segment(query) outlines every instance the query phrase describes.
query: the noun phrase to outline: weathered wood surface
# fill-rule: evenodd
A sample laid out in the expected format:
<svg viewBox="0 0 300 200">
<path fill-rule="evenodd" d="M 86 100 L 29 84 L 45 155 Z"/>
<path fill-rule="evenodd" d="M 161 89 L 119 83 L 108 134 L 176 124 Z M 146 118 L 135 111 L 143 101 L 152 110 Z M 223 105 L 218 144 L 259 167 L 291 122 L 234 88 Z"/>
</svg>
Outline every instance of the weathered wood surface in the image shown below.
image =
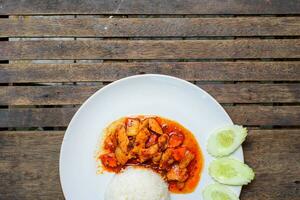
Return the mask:
<svg viewBox="0 0 300 200">
<path fill-rule="evenodd" d="M 132 75 L 148 73 L 156 73 L 174 76 L 191 81 L 300 81 L 300 61 L 286 62 L 252 62 L 246 61 L 248 62 L 132 62 L 128 63 L 120 62 L 89 64 L 11 64 L 0 64 L 0 83 L 19 82 L 25 83 L 30 82 L 59 82 L 94 81 L 112 81 Z"/>
<path fill-rule="evenodd" d="M 1 0 L 0 14 L 4 15 L 11 14 L 9 15 L 22 14 L 299 14 L 300 10 L 300 2 L 297 0 L 270 0 L 266 1 L 256 0 L 228 0 L 224 1 L 214 0 L 188 0 L 184 1 L 164 0 L 154 0 L 150 1 L 144 0 L 133 0 L 129 1 L 123 0 L 88 0 L 90 1 L 82 0 L 47 1 L 33 0 L 24 0 L 20 1 L 16 0 Z"/>
<path fill-rule="evenodd" d="M 31 132 L 0 132 L 0 164 L 1 181 L 0 188 L 1 199 L 63 199 L 63 195 L 60 187 L 58 166 L 59 162 L 59 152 L 64 133 L 55 131 Z M 299 152 L 300 140 L 300 131 L 297 129 L 285 129 L 281 130 L 251 130 L 244 145 L 245 162 L 255 169 L 256 177 L 254 181 L 243 189 L 241 199 L 245 200 L 262 199 L 267 200 L 282 199 L 297 200 L 300 194 L 299 186 L 300 174 L 300 156 Z"/>
<path fill-rule="evenodd" d="M 60 184 L 59 173 L 59 158 L 60 148 L 64 132 L 45 132 L 0 132 L 0 174 L 1 178 L 0 191 L 0 200 L 13 199 L 64 199 L 63 196 Z"/>
<path fill-rule="evenodd" d="M 124 59 L 223 59 L 258 58 L 300 58 L 300 39 L 268 39 L 264 40 L 258 39 L 242 39 L 240 40 L 175 40 L 169 41 L 163 40 L 143 41 L 139 40 L 133 41 L 111 41 L 105 40 L 101 41 L 97 40 L 73 41 L 11 41 L 9 42 L 3 41 L 0 47 L 0 59 L 6 60 L 33 59 L 117 59 L 115 60 Z"/>
<path fill-rule="evenodd" d="M 61 189 L 58 172 L 60 147 L 65 131 L 5 131 L 9 130 L 64 130 L 79 107 L 90 95 L 108 83 L 130 75 L 156 73 L 175 76 L 190 81 L 208 92 L 220 102 L 235 123 L 252 127 L 248 137 L 243 145 L 245 160 L 256 172 L 256 179 L 242 190 L 241 200 L 298 200 L 300 195 L 300 44 L 300 0 L 270 0 L 189 0 L 185 1 L 163 0 L 148 1 L 144 0 L 75 0 L 54 1 L 24 0 L 0 0 L 0 87 L 0 199 L 64 199 Z M 45 64 L 50 61 L 57 64 Z M 72 64 L 63 64 L 58 62 L 67 62 Z M 3 15 L 11 15 L 7 19 Z"/>
<path fill-rule="evenodd" d="M 228 18 L 115 18 L 81 18 L 68 19 L 60 18 L 56 19 L 51 18 L 49 19 L 24 17 L 22 18 L 4 19 L 0 19 L 0 36 L 5 37 L 184 37 L 207 36 L 296 36 L 300 35 L 300 21 L 298 17 L 250 17 Z"/>
<path fill-rule="evenodd" d="M 206 91 L 214 97 L 219 103 L 300 103 L 300 84 L 250 84 L 197 84 L 198 86 Z M 68 105 L 81 104 L 90 96 L 104 85 L 100 84 L 96 86 L 68 86 L 66 85 L 60 86 L 0 86 L 0 105 Z"/>
<path fill-rule="evenodd" d="M 235 123 L 240 124 L 258 126 L 270 125 L 289 126 L 299 126 L 300 122 L 300 106 L 266 106 L 248 105 L 243 106 L 223 106 Z M 77 110 L 79 108 L 73 107 L 71 108 L 20 108 L 0 109 L 0 127 L 66 127 Z"/>
</svg>

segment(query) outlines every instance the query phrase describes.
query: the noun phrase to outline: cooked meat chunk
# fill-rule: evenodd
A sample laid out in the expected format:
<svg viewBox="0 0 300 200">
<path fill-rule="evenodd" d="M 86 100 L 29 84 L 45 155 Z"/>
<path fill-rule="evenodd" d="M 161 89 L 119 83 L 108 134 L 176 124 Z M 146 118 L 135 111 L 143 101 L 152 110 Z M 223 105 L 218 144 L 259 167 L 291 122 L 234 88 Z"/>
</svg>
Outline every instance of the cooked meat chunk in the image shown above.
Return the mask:
<svg viewBox="0 0 300 200">
<path fill-rule="evenodd" d="M 181 161 L 184 157 L 187 150 L 187 148 L 185 147 L 181 147 L 177 148 L 173 150 L 173 154 L 172 154 L 174 159 L 177 161 Z"/>
<path fill-rule="evenodd" d="M 162 155 L 162 157 L 160 161 L 159 167 L 162 169 L 164 169 L 168 167 L 168 162 L 172 155 L 172 150 L 168 148 Z"/>
<path fill-rule="evenodd" d="M 117 140 L 116 135 L 117 134 L 113 133 L 109 135 L 108 135 L 105 140 L 104 143 L 104 148 L 107 150 L 109 150 L 113 152 L 117 146 L 118 141 Z"/>
<path fill-rule="evenodd" d="M 157 143 L 158 136 L 155 134 L 151 134 L 147 142 L 146 143 L 146 148 L 147 148 Z"/>
<path fill-rule="evenodd" d="M 176 187 L 177 185 L 177 188 L 181 190 L 182 189 L 185 187 L 185 182 L 177 182 Z"/>
<path fill-rule="evenodd" d="M 156 133 L 162 135 L 160 134 L 164 134 L 163 133 L 162 129 L 159 124 L 154 118 L 150 118 L 149 121 L 149 126 L 150 130 Z"/>
<path fill-rule="evenodd" d="M 167 179 L 170 181 L 176 181 L 183 182 L 187 180 L 188 179 L 188 175 L 187 170 L 186 168 L 181 169 L 176 163 L 175 165 L 173 165 L 171 169 L 167 172 Z"/>
<path fill-rule="evenodd" d="M 140 162 L 142 162 L 142 163 L 149 159 L 150 159 L 158 152 L 158 148 L 159 149 L 157 144 L 155 145 L 154 145 L 146 149 L 142 149 L 139 157 Z"/>
<path fill-rule="evenodd" d="M 143 120 L 140 125 L 139 130 L 143 129 L 144 128 L 148 128 L 149 126 L 149 119 L 147 118 Z"/>
<path fill-rule="evenodd" d="M 117 160 L 115 154 L 113 153 L 106 153 L 108 154 L 104 154 L 100 156 L 100 158 L 104 166 L 109 167 L 115 167 L 119 164 L 117 164 Z"/>
<path fill-rule="evenodd" d="M 122 127 L 118 129 L 116 133 L 117 137 L 118 145 L 121 149 L 123 152 L 127 154 L 128 152 L 128 148 L 129 140 L 126 134 L 125 128 L 123 125 Z"/>
<path fill-rule="evenodd" d="M 137 119 L 129 118 L 127 121 L 126 132 L 128 136 L 134 136 L 138 134 L 139 129 L 140 125 L 140 121 Z"/>
<path fill-rule="evenodd" d="M 148 129 L 144 128 L 145 129 L 140 130 L 136 137 L 135 141 L 135 145 L 137 146 L 141 146 L 143 149 L 145 146 L 146 141 L 149 139 L 149 138 L 151 134 Z"/>
<path fill-rule="evenodd" d="M 168 146 L 172 148 L 178 147 L 179 146 L 183 143 L 184 139 L 184 135 L 182 133 L 176 132 L 172 132 L 171 134 L 170 132 L 170 137 Z"/>
<path fill-rule="evenodd" d="M 169 166 L 173 164 L 175 160 L 171 157 L 170 159 L 169 157 L 169 161 L 168 159 L 167 163 Z"/>
<path fill-rule="evenodd" d="M 131 152 L 131 154 L 140 154 L 141 149 L 145 148 L 145 144 L 151 134 L 147 128 L 143 128 L 145 129 L 140 130 L 135 139 L 135 145 Z"/>
<path fill-rule="evenodd" d="M 126 154 L 124 153 L 120 147 L 117 147 L 115 151 L 116 158 L 118 162 L 122 165 L 125 165 L 128 160 L 128 158 Z"/>
<path fill-rule="evenodd" d="M 124 126 L 124 124 L 126 120 L 126 118 L 121 118 L 121 119 L 114 122 L 109 125 L 106 129 L 107 136 L 108 135 L 110 135 L 115 133 L 120 127 Z"/>
<path fill-rule="evenodd" d="M 163 151 L 167 148 L 168 144 L 169 136 L 166 134 L 162 134 L 158 139 L 158 144 L 161 151 Z"/>
<path fill-rule="evenodd" d="M 195 157 L 195 155 L 191 152 L 188 150 L 185 152 L 185 154 L 184 158 L 180 161 L 179 166 L 181 169 L 186 168 Z"/>
<path fill-rule="evenodd" d="M 159 164 L 160 160 L 161 160 L 162 154 L 161 152 L 158 152 L 153 156 L 152 161 L 154 164 Z"/>
</svg>

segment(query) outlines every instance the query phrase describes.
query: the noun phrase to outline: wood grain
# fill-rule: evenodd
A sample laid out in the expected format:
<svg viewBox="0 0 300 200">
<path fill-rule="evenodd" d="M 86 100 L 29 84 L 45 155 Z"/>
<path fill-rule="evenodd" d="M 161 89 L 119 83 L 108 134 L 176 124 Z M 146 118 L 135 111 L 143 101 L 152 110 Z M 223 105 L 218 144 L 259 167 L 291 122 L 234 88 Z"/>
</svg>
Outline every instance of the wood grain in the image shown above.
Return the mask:
<svg viewBox="0 0 300 200">
<path fill-rule="evenodd" d="M 256 0 L 249 1 L 243 0 L 229 0 L 225 1 L 213 0 L 188 0 L 184 1 L 162 0 L 154 0 L 150 1 L 144 0 L 133 0 L 129 1 L 123 0 L 117 0 L 113 1 L 109 0 L 91 0 L 87 1 L 83 0 L 76 0 L 76 3 L 72 0 L 56 1 L 22 0 L 23 1 L 13 0 L 1 0 L 0 14 L 4 15 L 29 14 L 299 14 L 300 4 L 298 0 L 270 0 L 266 1 Z"/>
<path fill-rule="evenodd" d="M 300 103 L 300 84 L 196 84 L 201 88 L 211 94 L 219 103 Z M 90 96 L 104 85 L 100 84 L 97 86 L 7 86 L 0 86 L 0 105 L 64 105 L 81 104 Z"/>
<path fill-rule="evenodd" d="M 0 19 L 0 36 L 5 37 L 93 37 L 176 37 L 215 36 L 289 36 L 300 35 L 300 17 L 286 17 L 282 18 L 276 17 L 250 17 L 228 18 L 115 18 L 81 18 L 67 19 L 61 18 L 39 19 L 27 17 L 23 18 L 18 18 Z"/>
<path fill-rule="evenodd" d="M 253 168 L 256 174 L 255 179 L 251 184 L 244 187 L 243 188 L 240 199 L 245 200 L 261 199 L 262 200 L 280 200 L 282 199 L 297 200 L 300 195 L 299 185 L 300 175 L 300 134 L 299 130 L 251 130 L 243 146 L 245 158 L 245 162 Z"/>
<path fill-rule="evenodd" d="M 224 106 L 225 109 L 236 124 L 259 126 L 260 125 L 299 126 L 300 122 L 300 106 L 266 106 L 249 105 L 245 106 Z M 22 108 L 0 109 L 0 127 L 63 127 L 67 126 L 71 119 L 79 107 L 73 108 Z"/>
<path fill-rule="evenodd" d="M 132 75 L 148 73 L 156 73 L 174 76 L 191 81 L 300 81 L 300 61 L 295 61 L 293 62 L 132 62 L 128 63 L 116 62 L 106 63 L 84 64 L 0 64 L 0 83 L 19 82 L 69 82 L 92 81 L 112 81 Z"/>
<path fill-rule="evenodd" d="M 178 40 L 172 41 L 162 40 L 144 41 L 140 40 L 132 41 L 111 41 L 107 40 L 101 41 L 97 40 L 71 41 L 18 41 L 14 42 L 10 41 L 2 41 L 0 48 L 0 59 L 4 60 L 35 59 L 117 59 L 115 60 L 124 59 L 230 59 L 253 58 L 300 58 L 300 39 L 280 39 L 276 40 L 272 39 L 268 40 L 252 39 L 242 39 L 240 40 Z"/>
<path fill-rule="evenodd" d="M 55 131 L 51 132 L 47 131 L 39 132 L 17 132 L 0 132 L 0 164 L 0 173 L 3 181 L 0 185 L 0 191 L 2 199 L 63 199 L 58 174 L 59 152 L 64 133 Z M 299 197 L 300 163 L 300 156 L 299 152 L 300 140 L 300 130 L 296 129 L 284 129 L 282 130 L 250 130 L 246 141 L 243 146 L 244 148 L 245 160 L 254 170 L 256 174 L 255 180 L 249 185 L 243 188 L 241 196 L 241 200 L 251 200 L 255 199 L 274 200 L 284 199 L 295 200 Z M 12 169 L 15 173 L 10 173 Z"/>
<path fill-rule="evenodd" d="M 55 199 L 64 199 L 60 185 L 59 172 L 59 157 L 60 147 L 64 133 L 55 131 L 51 132 L 45 132 L 0 132 L 0 174 L 1 178 L 0 191 L 0 199 L 48 199 L 46 200 Z"/>
<path fill-rule="evenodd" d="M 300 122 L 300 106 L 260 106 L 250 105 L 248 106 L 224 106 L 224 109 L 227 111 L 234 123 L 238 124 L 247 125 L 268 125 L 291 126 L 299 126 Z"/>
</svg>

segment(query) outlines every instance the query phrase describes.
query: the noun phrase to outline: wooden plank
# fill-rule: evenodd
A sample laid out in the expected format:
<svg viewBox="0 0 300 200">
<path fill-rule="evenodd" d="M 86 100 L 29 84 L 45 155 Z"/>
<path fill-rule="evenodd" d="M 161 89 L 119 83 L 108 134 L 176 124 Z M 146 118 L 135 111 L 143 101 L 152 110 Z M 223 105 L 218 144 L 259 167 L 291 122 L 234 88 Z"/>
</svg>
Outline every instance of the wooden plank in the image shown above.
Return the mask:
<svg viewBox="0 0 300 200">
<path fill-rule="evenodd" d="M 118 41 L 106 40 L 102 41 L 98 40 L 70 41 L 6 41 L 1 42 L 0 51 L 0 59 L 4 60 L 33 59 L 121 59 L 230 59 L 253 58 L 300 58 L 300 39 L 280 39 L 276 40 L 272 39 L 263 40 L 257 39 L 242 39 L 240 40 L 179 40 L 171 41 L 163 40 L 141 41 L 143 40 L 129 41 L 120 40 Z"/>
<path fill-rule="evenodd" d="M 0 109 L 0 127 L 63 127 L 67 126 L 75 112 L 77 111 L 78 107 L 76 108 L 22 108 Z M 248 106 L 224 106 L 225 109 L 229 114 L 234 122 L 238 124 L 247 125 L 259 126 L 260 125 L 269 125 L 292 126 L 299 126 L 300 122 L 300 106 L 262 106 L 250 105 Z"/>
<path fill-rule="evenodd" d="M 300 130 L 251 130 L 243 146 L 245 158 L 245 162 L 253 168 L 256 174 L 255 180 L 250 184 L 243 187 L 240 199 L 245 200 L 261 199 L 268 200 L 278 200 L 282 199 L 297 200 L 300 195 L 299 185 L 300 173 L 300 156 L 299 152 L 300 140 Z"/>
<path fill-rule="evenodd" d="M 219 103 L 276 103 L 278 102 L 283 103 L 300 103 L 300 84 L 196 84 L 200 87 L 212 95 Z M 0 86 L 0 105 L 66 105 L 81 104 L 90 96 L 103 86 L 101 84 L 97 86 L 20 86 Z"/>
<path fill-rule="evenodd" d="M 81 0 L 76 1 L 76 5 L 73 0 L 55 1 L 23 0 L 24 1 L 12 0 L 1 0 L 0 14 L 5 15 L 28 14 L 299 14 L 300 4 L 298 0 L 270 0 L 266 1 L 256 0 L 249 1 L 241 0 L 229 0 L 225 1 L 213 0 L 188 0 L 184 1 L 162 0 L 154 0 L 150 1 L 142 0 L 133 0 L 129 1 L 121 0 L 117 0 L 113 1 L 109 0 L 91 0 L 87 1 Z"/>
<path fill-rule="evenodd" d="M 300 35 L 300 17 L 250 17 L 228 18 L 115 18 L 76 18 L 72 19 L 56 18 L 44 19 L 26 18 L 20 18 L 0 19 L 0 36 L 5 37 L 81 37 L 178 37 L 213 36 L 287 36 Z"/>
<path fill-rule="evenodd" d="M 0 151 L 0 173 L 3 181 L 0 185 L 0 193 L 4 199 L 37 199 L 41 198 L 46 199 L 63 199 L 58 175 L 59 151 L 64 133 L 55 131 L 35 132 L 23 132 L 19 131 L 13 132 L 5 131 L 0 133 L 0 142 L 1 146 Z M 300 133 L 299 129 L 285 129 L 281 130 L 250 130 L 247 138 L 243 146 L 244 148 L 245 160 L 254 170 L 256 174 L 256 178 L 250 185 L 243 187 L 241 200 L 251 200 L 256 199 L 275 200 L 283 199 L 296 200 L 299 196 L 298 183 L 300 176 L 300 156 L 299 151 Z"/>
<path fill-rule="evenodd" d="M 218 102 L 223 103 L 274 103 L 278 102 L 285 103 L 293 103 L 300 102 L 300 84 L 197 84 L 198 86 L 206 91 L 214 97 Z"/>
<path fill-rule="evenodd" d="M 256 106 L 252 105 L 250 106 L 224 106 L 224 109 L 227 111 L 234 123 L 238 124 L 247 125 L 268 125 L 291 126 L 299 126 L 300 122 L 300 106 Z"/>
<path fill-rule="evenodd" d="M 174 76 L 191 81 L 300 81 L 300 62 L 296 61 L 294 62 L 133 62 L 127 63 L 121 62 L 86 64 L 4 64 L 0 65 L 0 83 L 19 82 L 67 82 L 90 81 L 112 81 L 129 76 L 144 73 L 156 73 Z"/>
<path fill-rule="evenodd" d="M 0 192 L 1 196 L 0 199 L 54 199 L 64 199 L 61 188 L 59 178 L 59 159 L 60 147 L 63 137 L 64 132 L 48 132 L 0 132 L 0 173 L 1 177 Z"/>
</svg>

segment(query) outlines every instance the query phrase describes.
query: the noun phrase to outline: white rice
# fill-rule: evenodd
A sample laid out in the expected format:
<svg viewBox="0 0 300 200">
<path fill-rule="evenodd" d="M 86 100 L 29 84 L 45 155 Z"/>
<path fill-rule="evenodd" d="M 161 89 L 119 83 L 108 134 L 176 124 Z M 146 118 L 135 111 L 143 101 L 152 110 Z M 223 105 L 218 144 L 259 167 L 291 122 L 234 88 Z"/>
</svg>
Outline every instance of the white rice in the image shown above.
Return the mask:
<svg viewBox="0 0 300 200">
<path fill-rule="evenodd" d="M 168 186 L 161 177 L 161 176 L 149 169 L 133 168 L 132 167 L 127 169 L 123 172 L 114 176 L 114 177 L 109 184 L 106 190 L 105 196 L 105 200 L 170 200 L 169 192 L 168 190 Z"/>
</svg>

